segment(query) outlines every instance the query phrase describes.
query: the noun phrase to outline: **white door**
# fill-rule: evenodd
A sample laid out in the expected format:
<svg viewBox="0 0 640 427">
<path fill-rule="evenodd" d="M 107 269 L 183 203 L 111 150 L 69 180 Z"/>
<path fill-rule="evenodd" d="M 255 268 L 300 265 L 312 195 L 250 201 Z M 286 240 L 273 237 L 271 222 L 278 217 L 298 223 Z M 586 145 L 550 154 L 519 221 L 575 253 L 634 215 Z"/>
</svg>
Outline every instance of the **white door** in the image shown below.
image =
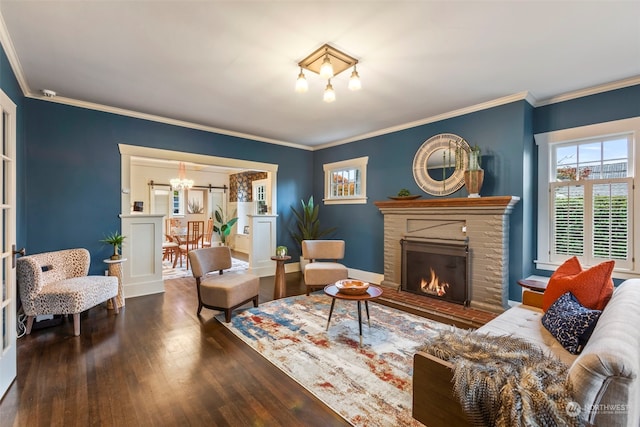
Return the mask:
<svg viewBox="0 0 640 427">
<path fill-rule="evenodd" d="M 265 214 L 271 211 L 272 206 L 268 206 L 271 202 L 270 193 L 270 186 L 269 179 L 253 180 L 252 183 L 252 199 L 255 203 L 255 214 Z"/>
<path fill-rule="evenodd" d="M 0 157 L 2 162 L 1 167 L 0 179 L 2 191 L 0 206 L 1 213 L 0 220 L 0 233 L 2 237 L 0 267 L 0 278 L 2 278 L 2 287 L 0 294 L 0 400 L 16 377 L 16 287 L 14 262 L 15 224 L 16 219 L 15 206 L 16 189 L 15 184 L 16 171 L 15 158 L 15 122 L 16 106 L 0 89 L 0 112 L 2 116 L 0 120 Z"/>
</svg>

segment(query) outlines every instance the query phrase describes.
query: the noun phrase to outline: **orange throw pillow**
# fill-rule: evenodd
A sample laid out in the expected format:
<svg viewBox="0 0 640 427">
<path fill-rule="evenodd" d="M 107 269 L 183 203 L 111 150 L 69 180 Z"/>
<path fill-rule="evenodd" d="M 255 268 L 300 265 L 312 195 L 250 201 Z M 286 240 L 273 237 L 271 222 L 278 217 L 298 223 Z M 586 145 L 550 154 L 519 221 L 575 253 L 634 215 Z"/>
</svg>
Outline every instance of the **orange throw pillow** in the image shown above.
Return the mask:
<svg viewBox="0 0 640 427">
<path fill-rule="evenodd" d="M 546 312 L 549 307 L 561 296 L 567 292 L 571 292 L 583 306 L 595 310 L 603 310 L 611 297 L 614 289 L 612 278 L 612 274 L 615 263 L 614 261 L 607 261 L 583 271 L 577 257 L 572 257 L 566 261 L 554 272 L 549 281 L 543 296 L 542 309 Z"/>
</svg>

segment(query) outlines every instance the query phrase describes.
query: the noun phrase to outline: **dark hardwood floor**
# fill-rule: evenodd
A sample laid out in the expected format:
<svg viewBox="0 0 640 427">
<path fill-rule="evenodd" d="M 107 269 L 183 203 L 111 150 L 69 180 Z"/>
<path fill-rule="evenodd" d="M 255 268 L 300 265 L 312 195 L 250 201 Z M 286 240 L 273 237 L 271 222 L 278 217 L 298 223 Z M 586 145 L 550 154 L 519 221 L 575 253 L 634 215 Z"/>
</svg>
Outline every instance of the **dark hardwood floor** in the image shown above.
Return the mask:
<svg viewBox="0 0 640 427">
<path fill-rule="evenodd" d="M 348 426 L 346 422 L 325 405 L 232 334 L 213 317 L 217 312 L 204 309 L 200 318 L 196 314 L 197 302 L 193 278 L 165 281 L 166 293 L 127 299 L 123 310 L 117 316 L 103 307 L 96 307 L 81 316 L 81 337 L 73 337 L 73 323 L 66 319 L 61 325 L 33 331 L 31 335 L 18 339 L 18 374 L 16 380 L 0 403 L 0 426 L 7 426 Z M 288 273 L 287 278 L 287 295 L 305 293 L 298 273 Z M 273 277 L 261 279 L 260 303 L 271 300 L 273 295 Z"/>
</svg>

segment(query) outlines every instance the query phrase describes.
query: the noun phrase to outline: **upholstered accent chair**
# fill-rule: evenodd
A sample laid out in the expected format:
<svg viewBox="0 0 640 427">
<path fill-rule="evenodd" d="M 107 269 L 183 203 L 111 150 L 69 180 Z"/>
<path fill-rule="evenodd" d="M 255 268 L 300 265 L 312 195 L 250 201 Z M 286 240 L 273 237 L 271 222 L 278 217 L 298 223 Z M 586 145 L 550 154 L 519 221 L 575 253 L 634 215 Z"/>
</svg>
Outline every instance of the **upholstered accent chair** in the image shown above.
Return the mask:
<svg viewBox="0 0 640 427">
<path fill-rule="evenodd" d="M 198 307 L 197 314 L 199 315 L 203 307 L 211 309 L 224 311 L 226 323 L 231 321 L 231 311 L 253 300 L 254 307 L 258 307 L 259 297 L 259 277 L 245 271 L 223 271 L 232 268 L 231 250 L 225 246 L 215 246 L 210 248 L 196 249 L 188 252 L 188 256 L 191 263 L 191 271 L 196 281 L 198 300 Z"/>
<path fill-rule="evenodd" d="M 336 282 L 348 278 L 348 270 L 346 266 L 337 261 L 344 258 L 345 244 L 344 240 L 302 240 L 302 256 L 310 261 L 304 268 L 304 280 L 307 291 L 307 295 L 315 288 L 322 287 Z"/>
<path fill-rule="evenodd" d="M 116 297 L 118 293 L 118 278 L 114 276 L 88 275 L 90 263 L 90 254 L 85 248 L 77 248 L 37 254 L 22 257 L 17 259 L 17 282 L 22 306 L 27 318 L 26 334 L 30 334 L 35 317 L 39 315 L 73 315 L 74 335 L 80 335 L 80 313 L 111 299 L 116 314 L 119 312 Z"/>
</svg>

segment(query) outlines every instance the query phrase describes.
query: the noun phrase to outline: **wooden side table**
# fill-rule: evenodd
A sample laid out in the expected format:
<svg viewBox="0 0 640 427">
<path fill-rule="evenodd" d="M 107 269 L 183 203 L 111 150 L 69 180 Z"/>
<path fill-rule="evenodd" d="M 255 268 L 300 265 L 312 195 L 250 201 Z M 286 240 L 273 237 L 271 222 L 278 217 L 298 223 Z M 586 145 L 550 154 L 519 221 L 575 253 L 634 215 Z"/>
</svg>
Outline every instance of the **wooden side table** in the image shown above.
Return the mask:
<svg viewBox="0 0 640 427">
<path fill-rule="evenodd" d="M 118 278 L 118 293 L 116 297 L 116 303 L 118 308 L 124 307 L 125 303 L 125 298 L 123 289 L 122 276 L 122 263 L 128 260 L 125 258 L 116 260 L 108 259 L 103 260 L 108 266 L 108 275 L 113 276 Z M 107 309 L 114 309 L 113 304 L 111 298 L 107 303 Z"/>
<path fill-rule="evenodd" d="M 274 286 L 274 300 L 282 298 L 286 296 L 286 285 L 285 270 L 284 263 L 292 258 L 291 256 L 286 255 L 282 256 L 272 256 L 270 260 L 276 261 L 276 268 Z"/>
<path fill-rule="evenodd" d="M 544 282 L 532 279 L 522 279 L 517 281 L 518 284 L 523 287 L 522 302 L 525 305 L 541 308 L 544 292 L 547 286 L 548 285 Z"/>
<path fill-rule="evenodd" d="M 338 288 L 334 285 L 329 285 L 324 288 L 324 293 L 332 297 L 332 300 L 326 328 L 328 331 L 336 299 L 351 300 L 357 301 L 360 346 L 361 348 L 363 339 L 362 334 L 362 326 L 361 303 L 364 300 L 368 323 L 370 328 L 370 319 L 369 314 L 368 301 L 375 299 L 382 295 L 382 290 L 379 286 L 371 285 L 369 286 L 366 293 L 358 295 L 351 295 L 340 293 Z"/>
</svg>

